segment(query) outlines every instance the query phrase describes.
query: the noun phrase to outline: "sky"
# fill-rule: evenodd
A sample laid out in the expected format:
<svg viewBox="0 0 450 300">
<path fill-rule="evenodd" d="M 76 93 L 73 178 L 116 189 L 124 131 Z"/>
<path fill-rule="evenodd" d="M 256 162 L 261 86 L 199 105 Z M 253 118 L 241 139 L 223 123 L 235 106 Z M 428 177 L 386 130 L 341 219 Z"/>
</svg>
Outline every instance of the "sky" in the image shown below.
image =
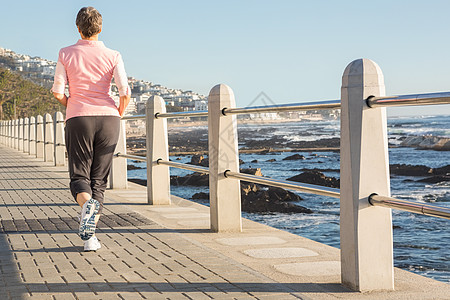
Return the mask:
<svg viewBox="0 0 450 300">
<path fill-rule="evenodd" d="M 24 0 L 18 1 L 0 0 L 2 11 L 0 21 L 0 46 L 22 54 L 27 54 L 57 61 L 58 49 L 75 43 L 79 37 L 74 21 L 77 13 L 82 6 L 95 6 L 103 16 L 103 30 L 99 38 L 108 47 L 121 52 L 128 75 L 172 88 L 191 90 L 207 96 L 213 86 L 219 83 L 227 84 L 233 89 L 238 107 L 255 104 L 254 100 L 262 91 L 276 104 L 339 99 L 342 73 L 347 65 L 355 59 L 368 58 L 376 62 L 383 71 L 387 95 L 450 91 L 450 24 L 448 20 L 450 1 L 381 0 L 375 1 L 328 1 L 324 0 L 308 1 L 297 0 L 261 1 L 242 0 L 238 1 L 171 1 L 124 1 L 108 0 L 98 1 Z M 388 115 L 417 115 L 450 114 L 450 105 L 437 106 L 389 108 Z"/>
</svg>

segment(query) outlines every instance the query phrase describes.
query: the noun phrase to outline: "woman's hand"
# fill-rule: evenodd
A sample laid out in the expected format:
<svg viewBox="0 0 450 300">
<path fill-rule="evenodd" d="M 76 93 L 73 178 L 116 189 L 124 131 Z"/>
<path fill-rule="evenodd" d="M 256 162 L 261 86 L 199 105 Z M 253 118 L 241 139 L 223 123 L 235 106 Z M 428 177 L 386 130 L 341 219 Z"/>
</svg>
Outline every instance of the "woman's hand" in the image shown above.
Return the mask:
<svg viewBox="0 0 450 300">
<path fill-rule="evenodd" d="M 120 102 L 118 110 L 121 117 L 124 115 L 125 110 L 128 105 L 130 101 L 130 95 L 120 96 Z"/>
<path fill-rule="evenodd" d="M 64 106 L 67 107 L 67 101 L 68 99 L 66 95 L 65 94 L 61 94 L 59 93 L 53 92 L 54 97 Z"/>
</svg>

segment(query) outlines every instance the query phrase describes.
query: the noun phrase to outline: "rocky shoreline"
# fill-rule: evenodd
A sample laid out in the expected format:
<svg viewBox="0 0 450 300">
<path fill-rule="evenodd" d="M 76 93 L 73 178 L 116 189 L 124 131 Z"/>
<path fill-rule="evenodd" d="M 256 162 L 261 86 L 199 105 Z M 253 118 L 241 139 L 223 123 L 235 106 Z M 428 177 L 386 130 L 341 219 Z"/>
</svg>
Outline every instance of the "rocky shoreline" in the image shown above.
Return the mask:
<svg viewBox="0 0 450 300">
<path fill-rule="evenodd" d="M 303 200 L 301 197 L 285 189 L 267 186 L 244 181 L 241 181 L 241 199 L 242 211 L 253 213 L 304 213 L 309 214 L 314 212 L 309 209 L 294 203 Z M 391 176 L 422 177 L 414 181 L 436 184 L 450 180 L 450 165 L 438 168 L 432 168 L 422 165 L 391 164 L 390 167 Z M 287 180 L 340 189 L 340 179 L 324 175 L 322 172 L 340 172 L 336 169 L 300 169 L 301 173 L 295 176 L 288 178 Z M 184 176 L 170 176 L 171 185 L 178 186 L 198 186 L 209 187 L 209 175 L 195 172 Z M 190 164 L 202 166 L 208 166 L 208 159 L 200 155 L 194 155 L 191 159 Z M 209 202 L 209 193 L 201 192 L 192 195 L 192 199 L 205 202 Z M 239 172 L 259 176 L 263 176 L 260 168 L 249 168 L 240 170 Z M 146 180 L 140 179 L 128 179 L 136 184 L 146 185 Z M 139 169 L 139 167 L 132 165 L 128 165 L 128 169 Z M 410 179 L 405 179 L 405 181 L 413 181 Z"/>
<path fill-rule="evenodd" d="M 339 151 L 340 138 L 326 138 L 313 141 L 293 141 L 279 135 L 271 135 L 276 129 L 272 127 L 263 127 L 259 128 L 239 128 L 239 153 L 273 154 L 280 152 L 300 152 Z M 312 213 L 311 209 L 295 204 L 302 200 L 299 196 L 287 190 L 241 181 L 241 190 L 242 210 L 246 212 L 259 213 Z M 177 156 L 192 155 L 190 164 L 208 167 L 207 149 L 208 145 L 208 133 L 206 127 L 177 127 L 169 128 L 169 152 L 171 156 Z M 396 176 L 421 177 L 416 179 L 407 178 L 403 180 L 435 184 L 441 182 L 450 181 L 450 165 L 434 169 L 421 165 L 392 164 L 390 168 L 391 177 Z M 293 181 L 335 188 L 340 188 L 340 178 L 326 176 L 323 172 L 334 172 L 339 174 L 340 169 L 318 168 L 312 169 L 291 169 L 300 173 L 287 179 Z M 450 150 L 450 139 L 422 136 L 424 137 L 403 137 L 397 138 L 398 144 L 389 147 L 414 147 L 420 149 L 430 149 L 444 151 Z M 208 175 L 199 173 L 193 173 L 185 176 L 170 176 L 171 184 L 177 186 L 202 186 L 207 187 L 209 183 Z M 135 155 L 146 155 L 145 137 L 139 136 L 132 136 L 127 139 L 128 152 Z M 209 194 L 203 192 L 192 195 L 192 199 L 209 202 Z M 240 169 L 240 172 L 256 175 L 263 176 L 261 169 Z M 301 160 L 306 159 L 303 155 L 296 153 L 282 159 L 285 160 Z M 130 181 L 146 185 L 146 180 L 134 179 Z M 132 165 L 128 165 L 129 170 L 140 168 Z M 308 132 L 299 134 L 309 136 Z M 273 158 L 266 161 L 277 161 Z M 257 163 L 256 159 L 250 163 Z M 240 164 L 245 163 L 240 159 Z"/>
</svg>

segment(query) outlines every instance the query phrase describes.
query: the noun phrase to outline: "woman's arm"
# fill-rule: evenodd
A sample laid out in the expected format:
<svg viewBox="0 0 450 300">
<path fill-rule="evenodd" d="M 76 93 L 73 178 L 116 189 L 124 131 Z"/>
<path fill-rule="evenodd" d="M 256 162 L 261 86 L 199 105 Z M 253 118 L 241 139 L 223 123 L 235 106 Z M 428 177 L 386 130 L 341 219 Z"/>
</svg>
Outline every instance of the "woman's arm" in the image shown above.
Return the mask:
<svg viewBox="0 0 450 300">
<path fill-rule="evenodd" d="M 120 102 L 118 110 L 121 117 L 123 116 L 124 112 L 130 101 L 130 95 L 123 95 L 125 96 L 120 96 Z"/>
<path fill-rule="evenodd" d="M 67 107 L 67 101 L 68 99 L 66 95 L 65 94 L 61 94 L 59 93 L 53 92 L 54 97 L 64 106 Z"/>
<path fill-rule="evenodd" d="M 67 102 L 68 98 L 67 97 L 64 93 L 66 84 L 67 84 L 67 75 L 64 66 L 61 62 L 59 58 L 55 69 L 54 81 L 53 85 L 52 90 L 54 96 L 63 106 L 67 107 Z"/>
<path fill-rule="evenodd" d="M 128 79 L 125 70 L 123 61 L 121 55 L 119 54 L 118 58 L 118 62 L 116 66 L 115 67 L 113 74 L 114 76 L 114 80 L 117 86 L 119 91 L 120 101 L 119 107 L 118 109 L 120 116 L 123 116 L 124 112 L 130 101 L 131 92 L 129 87 L 128 84 Z"/>
</svg>

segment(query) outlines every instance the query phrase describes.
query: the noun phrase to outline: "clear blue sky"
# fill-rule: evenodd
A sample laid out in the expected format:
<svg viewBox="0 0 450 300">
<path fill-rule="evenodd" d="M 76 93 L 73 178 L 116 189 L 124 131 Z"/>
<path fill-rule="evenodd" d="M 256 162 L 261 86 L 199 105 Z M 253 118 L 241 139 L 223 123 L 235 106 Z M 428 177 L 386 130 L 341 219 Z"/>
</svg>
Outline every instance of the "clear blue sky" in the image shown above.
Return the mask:
<svg viewBox="0 0 450 300">
<path fill-rule="evenodd" d="M 103 32 L 100 36 L 107 46 L 120 51 L 124 59 L 128 75 L 174 88 L 189 89 L 207 95 L 211 87 L 218 83 L 226 83 L 234 90 L 238 106 L 246 106 L 263 90 L 276 104 L 318 100 L 339 99 L 342 73 L 348 63 L 357 58 L 370 58 L 379 64 L 385 77 L 387 95 L 442 91 L 450 91 L 450 28 L 449 21 L 450 1 L 299 1 L 110 1 L 3 1 L 0 22 L 0 46 L 21 53 L 56 60 L 59 48 L 75 43 L 79 37 L 74 22 L 76 14 L 81 6 L 95 6 L 103 14 Z M 391 115 L 415 113 L 420 114 L 450 114 L 450 106 L 389 109 Z"/>
</svg>

